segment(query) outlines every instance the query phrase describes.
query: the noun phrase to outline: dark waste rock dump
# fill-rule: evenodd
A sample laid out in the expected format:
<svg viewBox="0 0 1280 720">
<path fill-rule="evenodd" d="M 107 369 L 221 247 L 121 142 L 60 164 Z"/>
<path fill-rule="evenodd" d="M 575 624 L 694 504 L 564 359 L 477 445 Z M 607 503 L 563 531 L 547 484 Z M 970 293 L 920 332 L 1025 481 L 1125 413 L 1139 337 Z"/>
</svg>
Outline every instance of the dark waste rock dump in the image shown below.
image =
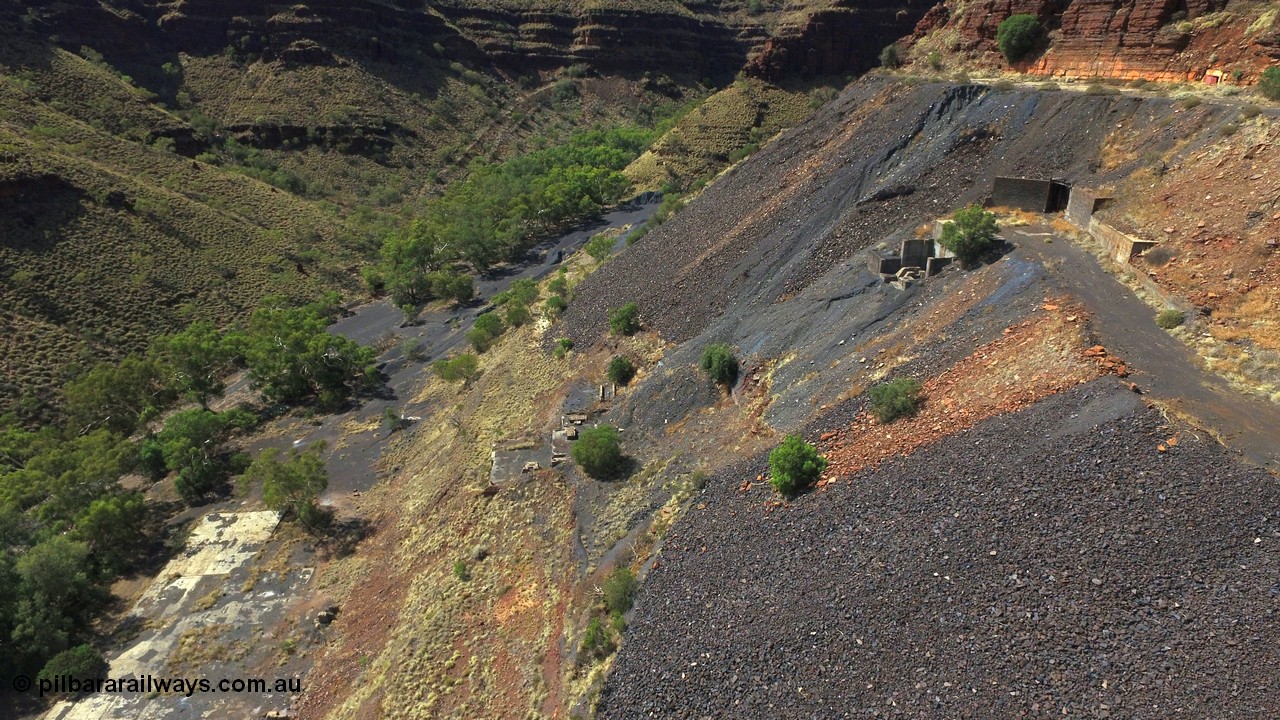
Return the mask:
<svg viewBox="0 0 1280 720">
<path fill-rule="evenodd" d="M 674 529 L 643 588 L 628 636 L 601 697 L 599 718 L 1012 718 L 1016 717 L 1211 718 L 1275 718 L 1280 710 L 1280 576 L 1280 488 L 1269 474 L 1240 464 L 1212 441 L 1184 434 L 1177 445 L 1158 450 L 1171 432 L 1159 414 L 1123 398 L 1125 391 L 1104 379 L 987 423 L 781 507 L 768 507 L 765 493 L 739 493 L 739 481 L 762 471 L 763 457 L 714 479 L 697 507 Z"/>
</svg>

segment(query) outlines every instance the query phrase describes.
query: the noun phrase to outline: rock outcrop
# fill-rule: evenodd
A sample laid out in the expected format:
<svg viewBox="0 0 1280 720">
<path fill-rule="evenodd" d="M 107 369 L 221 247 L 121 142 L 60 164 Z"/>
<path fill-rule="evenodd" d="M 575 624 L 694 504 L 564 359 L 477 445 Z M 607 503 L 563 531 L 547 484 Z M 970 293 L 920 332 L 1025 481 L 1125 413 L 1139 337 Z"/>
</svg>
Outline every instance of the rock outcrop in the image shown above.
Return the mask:
<svg viewBox="0 0 1280 720">
<path fill-rule="evenodd" d="M 786 29 L 766 41 L 763 50 L 749 61 L 745 70 L 749 75 L 769 79 L 795 74 L 807 77 L 861 72 L 874 66 L 882 49 L 910 31 L 928 10 L 924 4 L 903 4 L 884 1 L 862 2 L 841 0 L 835 8 L 814 13 L 800 26 Z"/>
</svg>

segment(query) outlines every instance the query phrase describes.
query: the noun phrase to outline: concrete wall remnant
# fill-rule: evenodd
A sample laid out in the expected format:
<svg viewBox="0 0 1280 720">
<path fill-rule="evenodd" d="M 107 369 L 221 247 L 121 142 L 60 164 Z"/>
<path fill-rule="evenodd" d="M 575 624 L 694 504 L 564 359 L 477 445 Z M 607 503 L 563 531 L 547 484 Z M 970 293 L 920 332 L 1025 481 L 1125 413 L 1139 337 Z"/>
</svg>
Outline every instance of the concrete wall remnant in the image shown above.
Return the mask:
<svg viewBox="0 0 1280 720">
<path fill-rule="evenodd" d="M 1068 205 L 1071 186 L 1063 182 L 1050 179 L 1041 179 L 994 176 L 990 205 L 1008 207 L 1025 211 L 1041 213 L 1062 211 Z"/>
<path fill-rule="evenodd" d="M 1069 222 L 1083 230 L 1088 230 L 1090 222 L 1094 214 L 1107 206 L 1111 200 L 1110 194 L 1100 189 L 1081 186 L 1072 186 L 1066 212 L 1066 217 Z"/>
<path fill-rule="evenodd" d="M 1141 239 L 1127 234 L 1093 217 L 1088 226 L 1089 233 L 1105 247 L 1109 255 L 1117 262 L 1126 264 L 1135 256 L 1157 245 L 1157 242 Z"/>
<path fill-rule="evenodd" d="M 954 256 L 935 239 L 940 236 L 943 220 L 935 225 L 934 238 L 908 239 L 901 242 L 899 256 L 885 256 L 872 252 L 868 258 L 868 268 L 884 277 L 887 282 L 897 279 L 903 279 L 903 270 L 918 269 L 923 277 L 930 277 L 938 272 L 949 263 Z"/>
</svg>

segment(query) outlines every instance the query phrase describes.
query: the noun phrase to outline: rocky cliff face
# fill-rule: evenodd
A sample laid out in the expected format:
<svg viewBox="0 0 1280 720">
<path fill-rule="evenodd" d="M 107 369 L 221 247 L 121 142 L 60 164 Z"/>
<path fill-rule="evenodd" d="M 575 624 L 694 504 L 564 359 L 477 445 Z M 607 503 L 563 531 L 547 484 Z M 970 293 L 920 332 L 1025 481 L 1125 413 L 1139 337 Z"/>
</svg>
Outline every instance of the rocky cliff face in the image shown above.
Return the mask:
<svg viewBox="0 0 1280 720">
<path fill-rule="evenodd" d="M 756 77 L 775 78 L 791 74 L 810 76 L 860 72 L 874 66 L 882 49 L 903 35 L 922 18 L 928 8 L 922 4 L 906 4 L 883 1 L 860 2 L 846 0 L 838 3 L 835 8 L 814 13 L 801 25 L 783 29 L 778 35 L 767 40 L 762 51 L 749 62 L 746 71 Z"/>
<path fill-rule="evenodd" d="M 997 26 L 1006 18 L 1019 12 L 1038 16 L 1049 32 L 1047 49 L 1019 65 L 1019 70 L 1048 76 L 1105 77 L 1174 81 L 1202 79 L 1208 70 L 1221 70 L 1239 81 L 1250 81 L 1275 58 L 1280 58 L 1280 23 L 1271 4 L 1244 0 L 983 0 L 965 5 L 950 1 L 926 13 L 912 37 L 916 40 L 933 35 L 942 41 L 942 50 L 967 54 L 995 54 Z"/>
<path fill-rule="evenodd" d="M 788 4 L 784 22 L 781 11 L 757 16 L 741 12 L 741 3 L 717 0 L 677 3 L 595 3 L 587 7 L 550 0 L 540 3 L 399 0 L 395 2 L 312 0 L 302 3 L 276 3 L 247 0 L 39 0 L 22 6 L 30 24 L 54 36 L 69 50 L 88 45 L 121 65 L 130 57 L 149 57 L 159 53 L 212 54 L 225 49 L 299 63 L 326 64 L 338 55 L 393 63 L 420 52 L 473 66 L 491 66 L 513 75 L 583 64 L 607 75 L 639 76 L 647 72 L 725 82 L 745 66 L 753 76 L 775 79 L 791 74 L 814 75 L 855 73 L 873 65 L 881 48 L 910 31 L 928 7 L 885 0 L 828 0 Z"/>
</svg>

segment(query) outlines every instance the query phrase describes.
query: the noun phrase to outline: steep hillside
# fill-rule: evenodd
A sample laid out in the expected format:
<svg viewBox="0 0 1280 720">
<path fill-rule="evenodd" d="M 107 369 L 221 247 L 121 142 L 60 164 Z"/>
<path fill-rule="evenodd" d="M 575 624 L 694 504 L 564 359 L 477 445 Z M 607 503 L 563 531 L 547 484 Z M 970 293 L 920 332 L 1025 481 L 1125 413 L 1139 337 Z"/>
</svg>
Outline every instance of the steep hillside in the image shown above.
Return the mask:
<svg viewBox="0 0 1280 720">
<path fill-rule="evenodd" d="M 655 150 L 679 161 L 642 164 L 633 176 L 644 189 L 684 184 L 720 169 L 811 111 L 801 79 L 856 72 L 873 64 L 874 46 L 846 46 L 817 65 L 788 64 L 770 75 L 788 88 L 754 80 L 745 94 L 729 83 L 750 57 L 773 52 L 765 44 L 775 34 L 790 37 L 813 16 L 851 3 L 780 3 L 384 2 L 278 4 L 140 0 L 49 0 L 0 5 L 5 201 L 22 211 L 5 214 L 3 257 L 6 352 L 0 412 L 18 409 L 30 422 L 56 413 L 57 387 L 91 360 L 144 350 L 149 338 L 199 317 L 225 324 L 241 318 L 263 295 L 281 292 L 299 298 L 328 287 L 355 291 L 358 268 L 375 254 L 384 234 L 407 225 L 446 185 L 465 177 L 472 162 L 502 160 L 558 142 L 587 127 L 658 123 L 727 86 L 701 119 Z M 886 14 L 887 3 L 864 2 L 880 33 L 903 34 L 917 18 Z M 683 140 L 697 149 L 686 158 L 675 146 Z"/>
<path fill-rule="evenodd" d="M 961 717 L 1129 704 L 1098 684 L 1103 677 L 1144 705 L 1211 702 L 1257 718 L 1280 669 L 1233 650 L 1267 642 L 1272 631 L 1256 620 L 1263 596 L 1212 592 L 1220 586 L 1260 587 L 1257 572 L 1274 560 L 1276 531 L 1259 510 L 1275 500 L 1268 470 L 1280 469 L 1268 431 L 1280 412 L 1205 372 L 1180 338 L 1155 326 L 1155 311 L 1104 270 L 1061 218 L 1003 212 L 1005 254 L 969 271 L 953 266 L 926 282 L 897 287 L 868 270 L 866 251 L 895 246 L 965 202 L 985 200 L 994 174 L 1060 177 L 1081 185 L 1117 185 L 1112 222 L 1146 192 L 1122 187 L 1158 156 L 1169 162 L 1208 150 L 1233 159 L 1232 143 L 1274 131 L 1267 113 L 1241 120 L 1238 106 L 1205 104 L 1191 109 L 1168 99 L 863 79 L 806 121 L 708 185 L 683 211 L 605 261 L 573 257 L 565 278 L 572 300 L 562 319 L 519 328 L 482 356 L 473 382 L 451 385 L 432 377 L 418 398 L 425 416 L 391 455 L 387 480 L 357 501 L 378 527 L 375 542 L 322 570 L 324 592 L 347 598 L 301 704 L 301 717 L 532 715 L 796 717 L 898 705 L 923 713 L 942 704 Z M 620 427 L 626 468 L 613 478 L 593 479 L 569 459 L 520 473 L 523 460 L 548 457 L 566 415 L 586 409 L 594 422 Z M 767 453 L 791 432 L 816 443 L 832 462 L 815 491 L 785 503 L 767 486 Z M 926 399 L 917 416 L 886 427 L 870 417 L 868 389 L 894 376 L 918 379 Z M 698 365 L 708 344 L 729 343 L 742 366 L 731 389 L 717 388 Z M 644 577 L 634 611 L 614 617 L 606 581 L 621 566 Z M 610 310 L 637 302 L 644 329 L 630 338 L 607 332 Z M 613 396 L 604 378 L 614 357 L 627 357 L 639 373 Z M 1222 677 L 1249 676 L 1257 689 L 1234 697 Z M 1172 669 L 1153 659 L 1166 646 L 1184 648 Z M 1228 437 L 1249 463 L 1213 444 L 1214 431 Z M 936 622 L 955 628 L 928 657 Z M 1193 697 L 1171 691 L 1166 676 L 1198 687 Z M 1019 603 L 1008 595 L 1023 587 L 1045 591 Z M 983 612 L 951 616 L 958 600 Z M 1006 643 L 1028 655 L 1010 661 Z M 1267 163 L 1267 147 L 1247 162 Z M 1028 611 L 1040 630 L 1022 628 Z M 1235 136 L 1217 128 L 1242 122 Z"/>
</svg>

